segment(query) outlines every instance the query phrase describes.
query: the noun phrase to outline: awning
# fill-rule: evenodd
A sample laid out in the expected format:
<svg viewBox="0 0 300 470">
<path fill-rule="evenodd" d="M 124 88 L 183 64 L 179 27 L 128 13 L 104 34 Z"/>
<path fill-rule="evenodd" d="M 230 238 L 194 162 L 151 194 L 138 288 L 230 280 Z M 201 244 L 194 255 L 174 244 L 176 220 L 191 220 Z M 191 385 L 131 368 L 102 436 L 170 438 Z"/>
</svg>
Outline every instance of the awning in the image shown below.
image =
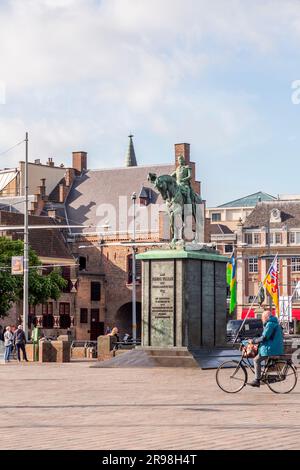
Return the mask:
<svg viewBox="0 0 300 470">
<path fill-rule="evenodd" d="M 300 308 L 293 308 L 292 311 L 292 318 L 295 319 L 300 320 Z M 249 313 L 248 318 L 255 318 L 255 310 L 253 309 L 251 309 Z M 243 319 L 246 317 L 248 310 L 249 309 L 245 308 L 242 310 L 242 314 L 241 318 Z M 275 314 L 275 310 L 273 310 L 273 314 Z"/>
</svg>

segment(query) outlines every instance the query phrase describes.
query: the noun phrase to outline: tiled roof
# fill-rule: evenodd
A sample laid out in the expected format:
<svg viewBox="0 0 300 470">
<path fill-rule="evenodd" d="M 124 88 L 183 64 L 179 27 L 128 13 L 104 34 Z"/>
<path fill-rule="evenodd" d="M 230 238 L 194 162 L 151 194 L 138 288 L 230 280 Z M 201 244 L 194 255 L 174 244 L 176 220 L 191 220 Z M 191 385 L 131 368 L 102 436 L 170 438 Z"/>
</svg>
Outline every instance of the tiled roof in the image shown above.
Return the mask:
<svg viewBox="0 0 300 470">
<path fill-rule="evenodd" d="M 29 244 L 36 252 L 40 257 L 55 258 L 68 258 L 74 260 L 69 250 L 62 234 L 59 229 L 33 229 L 29 231 Z M 22 225 L 24 222 L 24 215 L 12 212 L 0 211 L 0 225 L 8 226 L 17 225 Z M 48 217 L 36 216 L 29 216 L 29 225 L 56 225 L 53 219 Z M 23 239 L 23 234 L 19 230 L 16 232 L 10 232 L 13 239 Z"/>
<path fill-rule="evenodd" d="M 125 199 L 128 209 L 131 205 L 131 196 L 134 191 L 139 196 L 142 187 L 152 189 L 151 194 L 151 203 L 143 208 L 149 215 L 153 203 L 163 204 L 163 201 L 159 194 L 147 180 L 148 173 L 151 172 L 160 175 L 171 174 L 174 170 L 174 165 L 153 165 L 151 166 L 138 166 L 98 170 L 89 170 L 75 180 L 66 202 L 67 213 L 70 224 L 92 225 L 94 228 L 85 231 L 95 232 L 98 224 L 104 223 L 105 216 L 102 211 L 106 208 L 113 207 L 115 211 L 117 223 L 119 218 L 119 198 L 123 196 L 123 202 Z M 158 218 L 156 215 L 151 225 L 158 229 Z M 114 222 L 107 217 L 108 221 L 110 225 Z M 74 231 L 79 232 L 76 228 Z M 127 210 L 125 206 L 123 210 Z"/>
<path fill-rule="evenodd" d="M 219 208 L 234 207 L 255 207 L 258 202 L 268 201 L 272 201 L 277 199 L 276 198 L 266 193 L 259 191 L 259 192 L 240 198 L 218 206 Z"/>
<path fill-rule="evenodd" d="M 281 214 L 281 222 L 270 223 L 270 228 L 279 228 L 285 225 L 292 228 L 295 227 L 300 227 L 300 201 L 282 201 L 277 200 L 273 201 L 265 202 L 258 203 L 251 213 L 246 219 L 244 224 L 244 228 L 251 228 L 267 226 L 270 219 L 271 211 L 274 209 L 278 209 Z"/>
<path fill-rule="evenodd" d="M 224 234 L 233 234 L 234 232 L 227 226 L 223 224 L 211 223 L 210 223 L 209 227 L 209 231 L 210 235 L 217 234 L 215 235 Z"/>
</svg>

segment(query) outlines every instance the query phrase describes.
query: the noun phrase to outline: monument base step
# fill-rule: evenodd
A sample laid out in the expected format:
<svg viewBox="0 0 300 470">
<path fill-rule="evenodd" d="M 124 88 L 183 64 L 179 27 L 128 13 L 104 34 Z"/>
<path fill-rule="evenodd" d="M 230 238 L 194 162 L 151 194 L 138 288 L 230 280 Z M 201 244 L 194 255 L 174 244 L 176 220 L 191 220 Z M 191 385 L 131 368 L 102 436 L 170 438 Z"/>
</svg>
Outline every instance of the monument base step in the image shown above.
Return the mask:
<svg viewBox="0 0 300 470">
<path fill-rule="evenodd" d="M 238 349 L 228 348 L 205 348 L 189 350 L 185 347 L 144 347 L 140 346 L 128 351 L 124 350 L 118 350 L 114 358 L 99 362 L 90 367 L 118 368 L 135 367 L 145 368 L 143 367 L 173 367 L 190 368 L 215 369 L 223 362 L 227 360 L 239 360 L 241 354 Z"/>
<path fill-rule="evenodd" d="M 186 347 L 144 347 L 140 346 L 135 348 L 137 350 L 141 350 L 145 351 L 148 355 L 153 356 L 165 356 L 174 357 L 178 356 L 183 357 L 191 357 L 190 353 Z"/>
<path fill-rule="evenodd" d="M 160 348 L 138 347 L 129 351 L 123 351 L 118 354 L 116 354 L 114 358 L 100 362 L 90 367 L 101 368 L 146 367 L 170 367 L 193 368 L 198 368 L 199 366 L 197 362 L 186 348 Z"/>
</svg>

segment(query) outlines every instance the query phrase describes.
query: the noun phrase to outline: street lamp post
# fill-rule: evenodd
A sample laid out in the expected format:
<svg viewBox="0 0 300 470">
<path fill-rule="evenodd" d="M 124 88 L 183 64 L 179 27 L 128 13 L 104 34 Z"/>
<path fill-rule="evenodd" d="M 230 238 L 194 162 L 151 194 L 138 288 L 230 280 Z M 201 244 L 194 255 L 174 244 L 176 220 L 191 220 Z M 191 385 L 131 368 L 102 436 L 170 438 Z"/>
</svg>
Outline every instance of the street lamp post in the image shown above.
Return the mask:
<svg viewBox="0 0 300 470">
<path fill-rule="evenodd" d="M 133 342 L 136 342 L 137 336 L 136 303 L 136 247 L 135 249 L 136 236 L 136 193 L 134 192 L 131 197 L 133 204 L 133 235 L 132 258 L 132 334 Z"/>
<path fill-rule="evenodd" d="M 23 295 L 23 329 L 27 340 L 28 338 L 28 275 L 29 267 L 28 269 L 29 262 L 28 258 L 29 248 L 29 242 L 28 219 L 28 134 L 26 131 L 25 144 L 25 159 L 24 182 L 25 201 L 24 220 L 24 272 Z"/>
</svg>

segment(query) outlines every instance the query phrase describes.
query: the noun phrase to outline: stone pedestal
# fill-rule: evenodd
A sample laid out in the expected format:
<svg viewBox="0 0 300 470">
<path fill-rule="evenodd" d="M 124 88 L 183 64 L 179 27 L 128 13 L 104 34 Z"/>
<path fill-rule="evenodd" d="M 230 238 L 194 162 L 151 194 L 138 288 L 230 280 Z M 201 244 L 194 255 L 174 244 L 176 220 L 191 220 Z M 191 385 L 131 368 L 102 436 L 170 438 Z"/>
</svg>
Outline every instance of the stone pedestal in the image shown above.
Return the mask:
<svg viewBox="0 0 300 470">
<path fill-rule="evenodd" d="M 228 258 L 211 251 L 179 249 L 181 250 L 167 250 L 151 251 L 138 255 L 137 258 L 142 260 L 142 347 L 186 347 L 193 349 L 219 347 L 225 345 L 226 339 L 226 265 Z"/>
</svg>

